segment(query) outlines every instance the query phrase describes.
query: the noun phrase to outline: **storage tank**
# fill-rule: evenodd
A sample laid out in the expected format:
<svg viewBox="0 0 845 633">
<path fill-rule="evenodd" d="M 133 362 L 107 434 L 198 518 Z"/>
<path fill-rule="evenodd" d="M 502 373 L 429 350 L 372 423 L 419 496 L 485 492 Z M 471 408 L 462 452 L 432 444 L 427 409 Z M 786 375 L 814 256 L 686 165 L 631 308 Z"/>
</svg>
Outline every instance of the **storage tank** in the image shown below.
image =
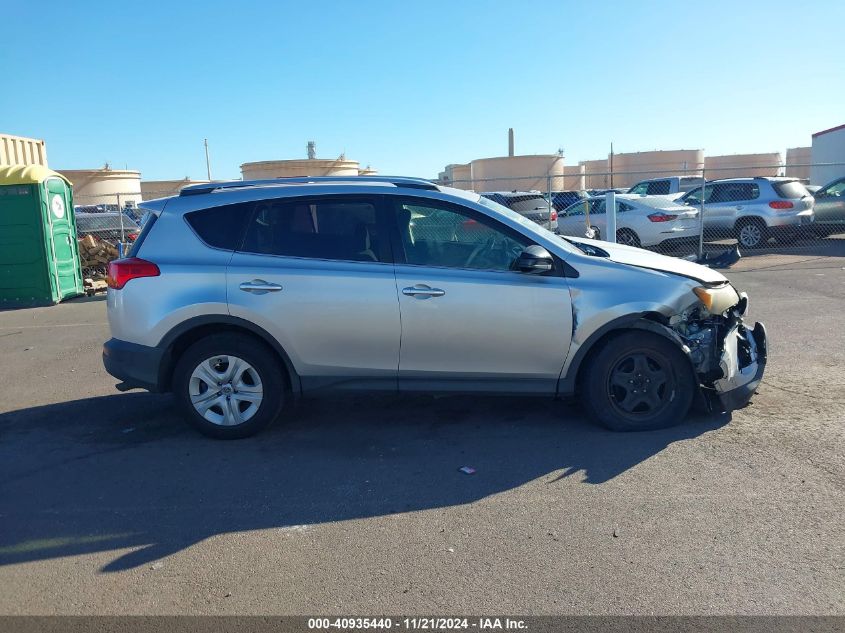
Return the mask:
<svg viewBox="0 0 845 633">
<path fill-rule="evenodd" d="M 74 200 L 76 205 L 116 205 L 120 207 L 135 206 L 142 201 L 140 172 L 135 170 L 115 170 L 107 166 L 101 169 L 59 170 L 59 172 L 73 184 L 74 192 Z"/>
<path fill-rule="evenodd" d="M 700 176 L 705 162 L 703 150 L 685 150 L 662 150 L 614 154 L 612 162 L 613 172 L 612 187 L 630 187 L 642 180 L 667 176 L 696 175 Z"/>
<path fill-rule="evenodd" d="M 358 176 L 360 168 L 358 161 L 348 160 L 343 156 L 336 159 L 301 159 L 248 162 L 240 165 L 243 180 L 268 179 L 285 177 L 322 176 Z"/>
<path fill-rule="evenodd" d="M 810 164 L 812 161 L 812 147 L 796 147 L 794 148 L 787 148 L 786 153 L 784 171 L 785 176 L 799 178 L 809 183 L 810 175 Z"/>
<path fill-rule="evenodd" d="M 741 154 L 710 156 L 705 158 L 705 175 L 708 180 L 716 179 L 765 176 L 781 176 L 783 163 L 780 152 L 771 152 L 769 153 Z"/>
<path fill-rule="evenodd" d="M 568 191 L 578 191 L 586 189 L 585 180 L 585 169 L 583 165 L 579 164 L 580 165 L 566 166 L 564 168 L 564 189 Z"/>
<path fill-rule="evenodd" d="M 44 140 L 16 136 L 4 134 L 0 134 L 0 165 L 34 165 L 47 166 L 46 144 Z"/>
<path fill-rule="evenodd" d="M 518 191 L 535 190 L 546 191 L 550 186 L 552 191 L 564 190 L 564 157 L 557 154 L 550 155 L 526 155 L 507 157 L 497 157 L 473 160 L 470 164 L 471 177 L 474 191 Z"/>
<path fill-rule="evenodd" d="M 609 165 L 607 159 L 596 159 L 579 162 L 579 166 L 583 168 L 585 189 L 602 189 L 610 187 Z"/>
<path fill-rule="evenodd" d="M 189 178 L 185 178 L 180 180 L 159 180 L 153 181 L 144 180 L 140 183 L 142 199 L 147 200 L 178 195 L 181 189 L 186 186 L 197 184 L 205 184 L 209 182 L 208 180 L 193 180 Z"/>
</svg>

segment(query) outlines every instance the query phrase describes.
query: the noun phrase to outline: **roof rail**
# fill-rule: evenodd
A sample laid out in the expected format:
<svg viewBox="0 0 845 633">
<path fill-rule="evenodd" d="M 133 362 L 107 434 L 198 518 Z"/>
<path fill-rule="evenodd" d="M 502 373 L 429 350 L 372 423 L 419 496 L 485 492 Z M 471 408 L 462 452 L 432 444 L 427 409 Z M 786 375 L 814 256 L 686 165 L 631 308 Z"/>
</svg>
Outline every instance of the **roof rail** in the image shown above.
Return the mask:
<svg viewBox="0 0 845 633">
<path fill-rule="evenodd" d="M 348 183 L 372 182 L 392 184 L 397 187 L 401 187 L 434 190 L 438 189 L 436 185 L 427 179 L 409 177 L 371 176 L 322 176 L 318 177 L 281 177 L 272 179 L 229 181 L 185 186 L 180 192 L 179 196 L 199 195 L 221 190 L 250 187 L 273 186 L 289 184 Z"/>
</svg>

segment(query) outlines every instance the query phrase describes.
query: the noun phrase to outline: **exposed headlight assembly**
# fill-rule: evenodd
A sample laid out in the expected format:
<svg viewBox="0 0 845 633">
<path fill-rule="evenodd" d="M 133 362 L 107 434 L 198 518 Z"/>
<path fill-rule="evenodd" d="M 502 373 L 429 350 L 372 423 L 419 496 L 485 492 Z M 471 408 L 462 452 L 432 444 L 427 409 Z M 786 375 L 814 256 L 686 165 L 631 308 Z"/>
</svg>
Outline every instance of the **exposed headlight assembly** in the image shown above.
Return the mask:
<svg viewBox="0 0 845 633">
<path fill-rule="evenodd" d="M 741 298 L 731 284 L 726 284 L 720 287 L 710 288 L 701 286 L 693 289 L 694 293 L 709 313 L 714 314 L 722 314 L 739 302 Z"/>
</svg>

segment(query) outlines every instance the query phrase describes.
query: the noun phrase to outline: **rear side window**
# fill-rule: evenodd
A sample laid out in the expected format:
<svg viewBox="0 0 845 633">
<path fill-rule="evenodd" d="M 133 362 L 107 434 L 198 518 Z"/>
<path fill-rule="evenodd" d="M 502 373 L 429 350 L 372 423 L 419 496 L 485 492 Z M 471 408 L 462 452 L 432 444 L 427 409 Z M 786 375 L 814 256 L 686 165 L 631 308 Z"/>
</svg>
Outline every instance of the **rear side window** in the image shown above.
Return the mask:
<svg viewBox="0 0 845 633">
<path fill-rule="evenodd" d="M 775 191 L 780 198 L 791 199 L 798 199 L 810 194 L 800 181 L 788 181 L 786 182 L 772 182 Z"/>
<path fill-rule="evenodd" d="M 235 250 L 240 243 L 243 236 L 245 227 L 255 203 L 239 203 L 241 204 L 226 205 L 187 213 L 184 218 L 204 243 L 213 247 L 226 250 Z"/>
<path fill-rule="evenodd" d="M 255 206 L 241 250 L 248 253 L 336 260 L 373 262 L 389 261 L 385 249 L 389 248 L 374 203 L 369 201 L 334 199 L 326 201 L 310 200 L 276 200 L 261 202 Z"/>
<path fill-rule="evenodd" d="M 715 185 L 713 193 L 708 202 L 713 203 L 734 202 L 752 200 L 759 198 L 759 186 L 755 183 L 724 183 Z"/>
<path fill-rule="evenodd" d="M 670 180 L 659 180 L 648 183 L 646 191 L 647 195 L 665 195 L 670 193 Z"/>
</svg>

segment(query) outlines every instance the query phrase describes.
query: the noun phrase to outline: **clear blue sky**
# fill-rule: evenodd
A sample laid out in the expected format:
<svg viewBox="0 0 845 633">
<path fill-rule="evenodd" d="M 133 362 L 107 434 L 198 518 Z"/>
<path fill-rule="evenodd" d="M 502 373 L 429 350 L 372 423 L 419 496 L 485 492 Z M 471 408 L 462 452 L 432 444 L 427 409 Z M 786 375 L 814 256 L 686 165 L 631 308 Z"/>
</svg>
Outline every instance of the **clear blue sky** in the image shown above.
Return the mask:
<svg viewBox="0 0 845 633">
<path fill-rule="evenodd" d="M 568 163 L 606 156 L 611 140 L 617 152 L 701 147 L 709 154 L 772 151 L 809 144 L 812 132 L 845 123 L 845 46 L 841 45 L 845 3 L 839 0 L 801 2 L 713 0 L 707 2 L 535 1 L 221 2 L 97 2 L 4 2 L 0 33 L 0 132 L 46 139 L 51 168 L 96 168 L 108 160 L 114 167 L 140 169 L 147 180 L 205 176 L 202 138 L 209 138 L 214 178 L 238 178 L 241 162 L 304 157 L 306 140 L 316 140 L 319 157 L 347 156 L 384 173 L 433 177 L 446 164 L 506 153 L 506 128 L 515 127 L 517 153 L 551 153 L 563 146 Z"/>
</svg>

